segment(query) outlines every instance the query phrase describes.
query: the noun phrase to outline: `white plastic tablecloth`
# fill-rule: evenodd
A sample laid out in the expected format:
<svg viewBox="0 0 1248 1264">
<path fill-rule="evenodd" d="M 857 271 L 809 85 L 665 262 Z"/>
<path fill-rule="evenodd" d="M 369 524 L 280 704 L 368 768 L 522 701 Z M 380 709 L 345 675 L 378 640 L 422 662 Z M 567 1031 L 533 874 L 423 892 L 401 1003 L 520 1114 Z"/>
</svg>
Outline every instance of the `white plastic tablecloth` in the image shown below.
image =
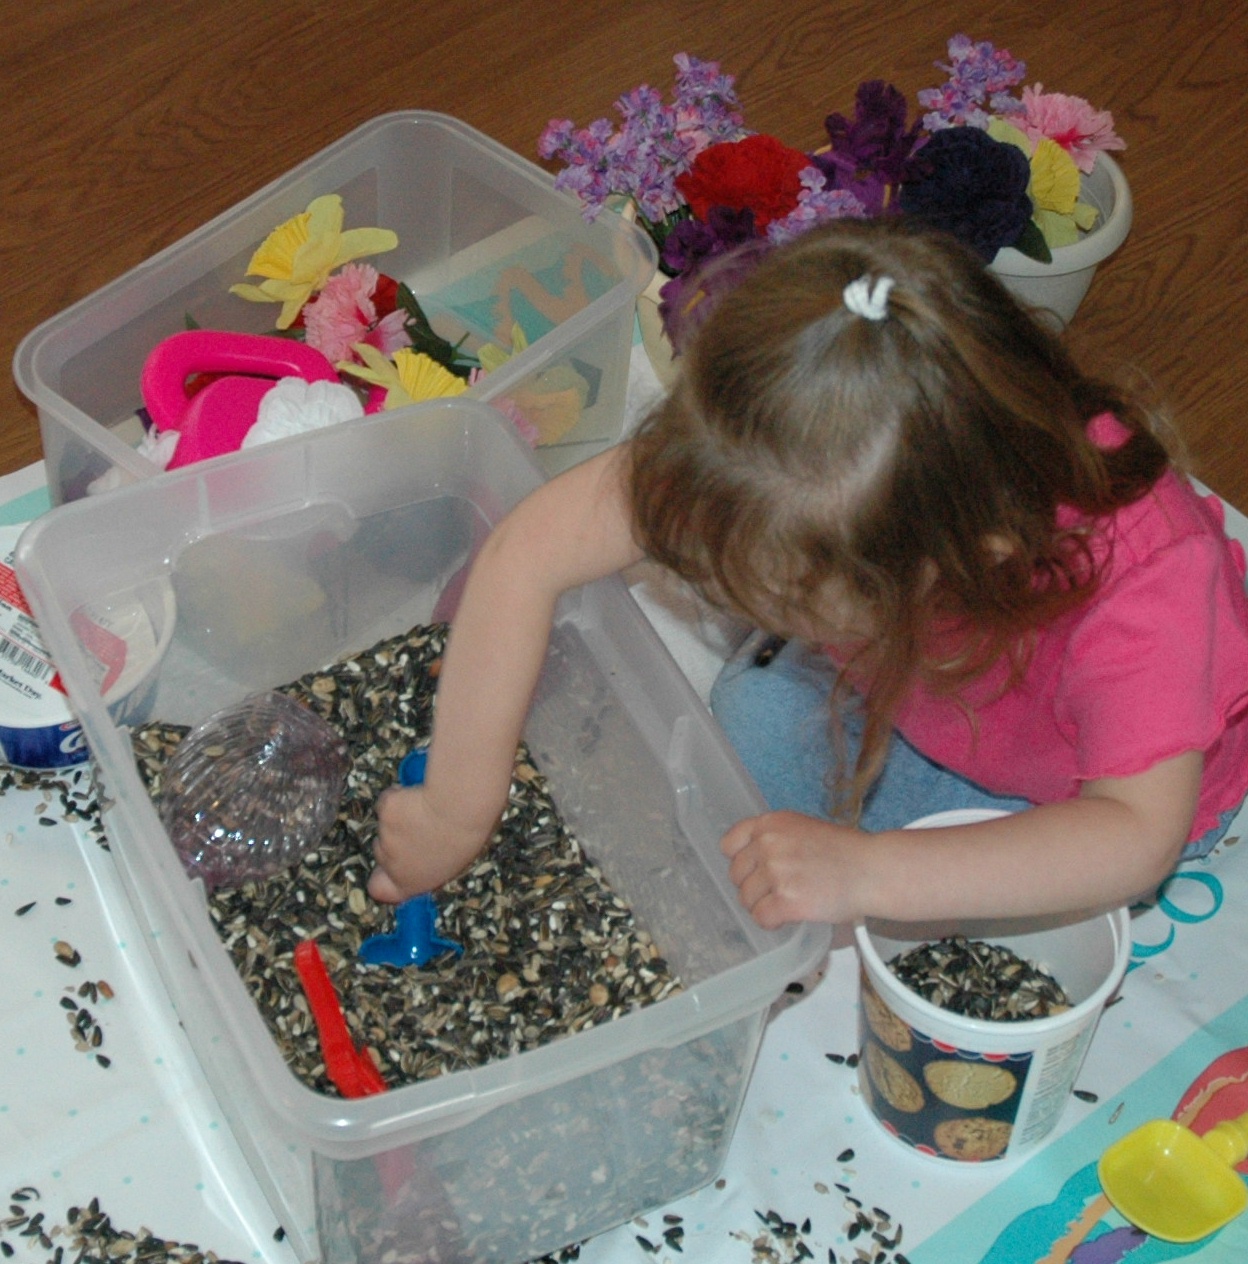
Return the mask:
<svg viewBox="0 0 1248 1264">
<path fill-rule="evenodd" d="M 856 963 L 848 935 L 839 934 L 824 971 L 795 985 L 775 1006 L 725 1169 L 716 1183 L 581 1246 L 584 1264 L 632 1264 L 647 1259 L 694 1264 L 803 1260 L 885 1264 L 1154 1264 L 1181 1259 L 1206 1264 L 1241 1264 L 1248 1259 L 1248 1216 L 1201 1243 L 1179 1246 L 1141 1238 L 1099 1202 L 1094 1163 L 1106 1145 L 1146 1119 L 1170 1115 L 1182 1095 L 1217 1060 L 1248 1084 L 1248 821 L 1243 821 L 1208 861 L 1187 865 L 1133 921 L 1134 958 L 1118 1001 L 1105 1011 L 1073 1096 L 1051 1141 L 1020 1166 L 954 1164 L 913 1155 L 872 1122 L 856 1086 Z M 42 1212 L 45 1233 L 64 1223 L 67 1210 L 97 1198 L 116 1226 L 196 1245 L 225 1259 L 292 1264 L 295 1258 L 217 1108 L 135 925 L 110 856 L 81 822 L 67 821 L 59 794 L 13 788 L 0 798 L 0 1194 L 27 1216 Z M 700 688 L 710 668 L 698 640 L 658 616 L 659 631 Z M 53 1256 L 13 1213 L 0 1221 L 0 1239 L 19 1261 Z M 39 509 L 37 468 L 0 480 L 0 502 Z M 77 1048 L 73 1023 L 81 1006 L 100 1035 Z M 637 361 L 630 400 L 639 408 L 654 385 Z"/>
</svg>

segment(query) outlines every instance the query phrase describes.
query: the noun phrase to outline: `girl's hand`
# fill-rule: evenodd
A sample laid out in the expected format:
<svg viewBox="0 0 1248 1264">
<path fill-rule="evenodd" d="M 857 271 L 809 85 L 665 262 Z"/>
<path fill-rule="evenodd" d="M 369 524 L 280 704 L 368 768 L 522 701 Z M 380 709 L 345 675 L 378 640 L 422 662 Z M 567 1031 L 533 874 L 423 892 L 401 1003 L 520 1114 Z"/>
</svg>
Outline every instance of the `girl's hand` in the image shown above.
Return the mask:
<svg viewBox="0 0 1248 1264">
<path fill-rule="evenodd" d="M 896 829 L 869 834 L 790 811 L 771 812 L 736 823 L 720 841 L 742 904 L 766 930 L 797 920 L 846 922 L 865 916 L 911 921 L 1083 912 L 1128 903 L 1151 891 L 1173 871 L 1191 827 L 1200 788 L 1202 754 L 1188 751 L 1132 776 L 1086 782 L 1079 797 L 973 823 L 918 830 Z"/>
<path fill-rule="evenodd" d="M 779 811 L 741 820 L 721 839 L 721 848 L 731 860 L 730 877 L 738 889 L 740 901 L 763 929 L 773 929 L 792 921 L 839 922 L 857 916 L 861 906 L 859 891 L 866 875 L 860 862 L 862 846 L 868 841 L 862 832 L 795 812 Z"/>
<path fill-rule="evenodd" d="M 391 786 L 379 796 L 377 801 L 378 837 L 373 851 L 378 866 L 370 877 L 368 890 L 373 899 L 386 903 L 397 903 L 405 899 L 440 887 L 468 866 L 488 840 L 479 831 L 464 826 L 437 812 L 424 787 Z"/>
</svg>

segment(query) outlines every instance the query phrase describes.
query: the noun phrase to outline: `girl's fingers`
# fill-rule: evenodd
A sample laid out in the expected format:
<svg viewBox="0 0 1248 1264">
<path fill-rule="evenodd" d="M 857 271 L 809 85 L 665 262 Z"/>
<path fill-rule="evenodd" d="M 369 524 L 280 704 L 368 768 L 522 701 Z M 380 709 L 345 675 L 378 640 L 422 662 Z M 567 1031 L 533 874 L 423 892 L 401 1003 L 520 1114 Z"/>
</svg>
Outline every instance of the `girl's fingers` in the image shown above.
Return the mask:
<svg viewBox="0 0 1248 1264">
<path fill-rule="evenodd" d="M 741 821 L 729 829 L 721 838 L 720 846 L 723 853 L 730 858 L 734 857 L 748 844 L 750 837 L 749 825 L 748 821 Z"/>
<path fill-rule="evenodd" d="M 396 904 L 402 901 L 404 894 L 382 868 L 378 867 L 373 872 L 367 884 L 368 893 L 375 900 L 381 903 Z"/>
</svg>

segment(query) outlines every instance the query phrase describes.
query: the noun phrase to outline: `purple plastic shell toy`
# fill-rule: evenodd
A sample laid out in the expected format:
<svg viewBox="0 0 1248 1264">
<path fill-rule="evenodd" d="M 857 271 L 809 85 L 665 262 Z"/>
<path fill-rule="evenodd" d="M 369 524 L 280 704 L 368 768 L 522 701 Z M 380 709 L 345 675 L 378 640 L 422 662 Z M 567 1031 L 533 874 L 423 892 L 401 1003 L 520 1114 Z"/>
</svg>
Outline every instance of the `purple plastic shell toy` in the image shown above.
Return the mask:
<svg viewBox="0 0 1248 1264">
<path fill-rule="evenodd" d="M 160 816 L 189 876 L 202 878 L 208 888 L 233 887 L 295 865 L 320 843 L 336 818 L 350 763 L 346 743 L 328 723 L 298 702 L 278 692 L 264 692 L 211 716 L 188 734 L 171 757 L 163 776 L 159 804 Z"/>
</svg>

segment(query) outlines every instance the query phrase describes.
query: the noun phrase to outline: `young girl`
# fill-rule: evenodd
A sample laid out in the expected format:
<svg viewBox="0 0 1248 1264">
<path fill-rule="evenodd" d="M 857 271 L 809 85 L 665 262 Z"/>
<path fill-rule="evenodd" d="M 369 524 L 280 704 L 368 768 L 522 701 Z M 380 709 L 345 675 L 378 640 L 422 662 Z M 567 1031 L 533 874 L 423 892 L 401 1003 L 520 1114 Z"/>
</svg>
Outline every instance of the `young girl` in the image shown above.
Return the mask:
<svg viewBox="0 0 1248 1264">
<path fill-rule="evenodd" d="M 1242 551 L 1225 539 L 1218 511 L 1173 470 L 1165 447 L 1138 406 L 1076 370 L 1058 339 L 1026 313 L 980 263 L 952 241 L 894 220 L 840 221 L 772 252 L 709 316 L 686 353 L 677 384 L 632 440 L 554 479 L 519 505 L 488 538 L 469 579 L 444 659 L 426 786 L 382 795 L 372 895 L 392 901 L 448 881 L 479 853 L 505 805 L 516 746 L 560 593 L 649 556 L 680 574 L 713 603 L 787 643 L 776 658 L 730 662 L 713 693 L 713 707 L 774 811 L 737 823 L 721 840 L 742 902 L 764 928 L 790 921 L 1031 914 L 1111 907 L 1152 890 L 1184 855 L 1204 854 L 1220 837 L 1248 789 L 1248 619 Z M 1013 808 L 1009 816 L 930 831 L 902 831 L 906 821 L 947 806 Z"/>
</svg>

